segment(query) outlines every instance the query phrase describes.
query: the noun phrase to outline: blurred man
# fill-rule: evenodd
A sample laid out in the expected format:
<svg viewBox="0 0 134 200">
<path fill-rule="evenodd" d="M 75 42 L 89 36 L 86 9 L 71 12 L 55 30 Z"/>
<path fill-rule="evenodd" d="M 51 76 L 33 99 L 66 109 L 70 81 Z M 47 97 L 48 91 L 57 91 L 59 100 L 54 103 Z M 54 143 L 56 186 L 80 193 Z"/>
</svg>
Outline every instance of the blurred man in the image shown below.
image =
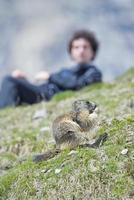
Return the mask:
<svg viewBox="0 0 134 200">
<path fill-rule="evenodd" d="M 11 75 L 4 78 L 2 84 L 0 95 L 0 109 L 8 106 L 17 106 L 25 103 L 28 104 L 32 104 L 37 103 L 43 100 L 47 101 L 51 99 L 54 95 L 60 92 L 67 90 L 78 90 L 85 86 L 89 85 L 93 83 L 102 81 L 102 75 L 99 69 L 98 69 L 90 63 L 95 59 L 98 49 L 99 44 L 95 36 L 92 32 L 85 30 L 79 30 L 74 33 L 71 38 L 68 44 L 68 51 L 71 57 L 76 64 L 70 68 L 60 70 L 59 72 L 51 74 L 45 71 L 37 74 L 36 79 L 38 81 L 45 81 L 40 85 L 30 83 L 27 79 L 25 73 L 18 70 L 15 70 Z"/>
</svg>

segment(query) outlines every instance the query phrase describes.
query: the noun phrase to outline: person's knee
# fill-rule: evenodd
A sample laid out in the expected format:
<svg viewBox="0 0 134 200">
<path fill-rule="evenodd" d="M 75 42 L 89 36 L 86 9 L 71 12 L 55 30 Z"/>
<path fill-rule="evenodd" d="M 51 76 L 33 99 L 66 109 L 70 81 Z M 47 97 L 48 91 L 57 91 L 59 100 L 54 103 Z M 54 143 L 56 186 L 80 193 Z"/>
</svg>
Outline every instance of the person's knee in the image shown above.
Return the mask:
<svg viewBox="0 0 134 200">
<path fill-rule="evenodd" d="M 12 81 L 15 79 L 10 75 L 8 75 L 3 78 L 3 82 Z"/>
<path fill-rule="evenodd" d="M 3 78 L 2 85 L 5 84 L 3 85 L 10 83 L 16 83 L 17 82 L 16 78 L 12 77 L 11 75 L 8 75 Z"/>
<path fill-rule="evenodd" d="M 13 76 L 8 75 L 4 77 L 2 81 L 1 88 L 4 88 L 10 85 L 14 85 L 15 83 L 15 78 L 11 77 Z"/>
</svg>

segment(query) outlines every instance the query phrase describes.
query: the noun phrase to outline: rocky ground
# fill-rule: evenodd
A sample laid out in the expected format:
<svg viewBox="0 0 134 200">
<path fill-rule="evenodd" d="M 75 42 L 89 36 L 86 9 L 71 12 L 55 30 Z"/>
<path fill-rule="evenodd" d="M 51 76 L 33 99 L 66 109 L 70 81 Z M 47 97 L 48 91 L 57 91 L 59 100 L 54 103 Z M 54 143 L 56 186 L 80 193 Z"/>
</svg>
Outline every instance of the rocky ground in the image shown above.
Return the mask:
<svg viewBox="0 0 134 200">
<path fill-rule="evenodd" d="M 133 143 L 134 139 L 134 68 L 131 69 L 112 83 L 102 83 L 89 86 L 77 92 L 68 91 L 55 96 L 51 102 L 38 104 L 33 106 L 26 106 L 15 108 L 10 108 L 0 111 L 0 197 L 1 200 L 9 199 L 12 200 L 43 199 L 53 200 L 105 200 L 130 200 L 134 198 L 134 186 L 133 182 L 134 176 L 134 167 L 133 163 L 134 157 Z M 66 150 L 52 159 L 36 164 L 32 162 L 32 155 L 54 147 L 54 142 L 51 133 L 51 126 L 52 122 L 57 115 L 67 112 L 70 108 L 73 101 L 80 98 L 94 101 L 99 105 L 100 111 L 100 123 L 98 135 L 107 132 L 109 137 L 105 144 L 98 149 L 82 149 L 78 148 L 73 151 Z"/>
</svg>

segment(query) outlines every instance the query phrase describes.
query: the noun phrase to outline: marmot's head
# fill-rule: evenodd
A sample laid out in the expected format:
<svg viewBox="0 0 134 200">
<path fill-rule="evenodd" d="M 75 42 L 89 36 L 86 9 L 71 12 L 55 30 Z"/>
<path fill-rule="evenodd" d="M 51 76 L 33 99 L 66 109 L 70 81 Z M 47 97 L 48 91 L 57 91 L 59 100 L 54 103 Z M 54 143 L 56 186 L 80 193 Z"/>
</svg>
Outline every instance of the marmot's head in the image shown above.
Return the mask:
<svg viewBox="0 0 134 200">
<path fill-rule="evenodd" d="M 95 103 L 87 101 L 88 100 L 77 100 L 73 103 L 72 108 L 73 106 L 73 111 L 75 112 L 79 112 L 83 110 L 87 110 L 90 112 L 88 113 L 93 113 L 97 107 L 97 105 Z"/>
</svg>

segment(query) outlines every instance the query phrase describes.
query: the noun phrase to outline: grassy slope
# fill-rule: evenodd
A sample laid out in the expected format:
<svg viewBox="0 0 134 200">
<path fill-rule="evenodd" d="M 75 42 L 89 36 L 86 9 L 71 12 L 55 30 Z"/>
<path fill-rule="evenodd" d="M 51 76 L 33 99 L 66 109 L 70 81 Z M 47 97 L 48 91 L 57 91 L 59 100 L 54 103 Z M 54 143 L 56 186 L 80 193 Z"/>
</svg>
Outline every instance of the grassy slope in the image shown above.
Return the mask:
<svg viewBox="0 0 134 200">
<path fill-rule="evenodd" d="M 105 83 L 97 84 L 87 87 L 80 91 L 74 93 L 70 91 L 55 96 L 51 102 L 47 103 L 43 103 L 32 106 L 19 107 L 14 109 L 10 108 L 0 111 L 0 195 L 0 199 L 23 199 L 46 199 L 61 200 L 65 199 L 69 200 L 78 199 L 76 200 L 101 199 L 125 199 L 133 199 L 134 192 L 133 189 L 133 176 L 134 172 L 133 157 L 133 149 L 132 142 L 134 138 L 134 81 L 134 68 L 131 68 L 129 71 L 117 80 L 112 83 Z M 42 152 L 49 148 L 53 148 L 53 142 L 50 130 L 41 133 L 40 129 L 43 127 L 51 127 L 51 123 L 56 116 L 69 110 L 72 102 L 77 98 L 86 98 L 96 102 L 100 108 L 100 128 L 98 132 L 98 135 L 106 131 L 109 135 L 108 141 L 100 149 L 77 149 L 77 154 L 73 155 L 69 155 L 67 150 L 49 161 L 38 164 L 32 163 L 30 156 L 38 152 Z M 42 109 L 47 110 L 47 117 L 33 121 L 33 116 L 36 111 Z M 122 155 L 121 151 L 126 148 L 128 149 L 127 155 Z M 61 169 L 60 174 L 55 174 L 55 169 Z"/>
</svg>

